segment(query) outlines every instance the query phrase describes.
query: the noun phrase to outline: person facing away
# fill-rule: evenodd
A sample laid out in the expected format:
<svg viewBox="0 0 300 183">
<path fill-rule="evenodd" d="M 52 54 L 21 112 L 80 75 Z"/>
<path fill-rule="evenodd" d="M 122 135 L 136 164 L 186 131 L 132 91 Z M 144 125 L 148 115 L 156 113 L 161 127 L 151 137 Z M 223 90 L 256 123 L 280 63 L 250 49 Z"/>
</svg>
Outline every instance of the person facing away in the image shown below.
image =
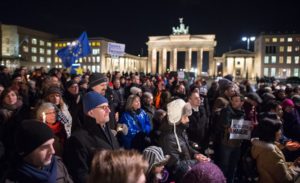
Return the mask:
<svg viewBox="0 0 300 183">
<path fill-rule="evenodd" d="M 88 179 L 88 183 L 145 183 L 146 181 L 145 173 L 148 167 L 147 161 L 143 159 L 143 156 L 136 151 L 130 150 L 103 150 L 96 153 L 93 159 L 91 166 L 91 172 Z"/>
<path fill-rule="evenodd" d="M 262 119 L 257 126 L 258 130 L 258 139 L 252 139 L 252 147 L 251 151 L 252 157 L 256 160 L 256 164 L 259 176 L 259 181 L 257 182 L 264 183 L 266 182 L 271 183 L 282 183 L 295 182 L 299 174 L 299 158 L 297 158 L 294 162 L 286 162 L 285 157 L 280 149 L 275 144 L 275 142 L 278 142 L 281 135 L 281 128 L 282 124 L 279 120 L 267 118 Z"/>
</svg>

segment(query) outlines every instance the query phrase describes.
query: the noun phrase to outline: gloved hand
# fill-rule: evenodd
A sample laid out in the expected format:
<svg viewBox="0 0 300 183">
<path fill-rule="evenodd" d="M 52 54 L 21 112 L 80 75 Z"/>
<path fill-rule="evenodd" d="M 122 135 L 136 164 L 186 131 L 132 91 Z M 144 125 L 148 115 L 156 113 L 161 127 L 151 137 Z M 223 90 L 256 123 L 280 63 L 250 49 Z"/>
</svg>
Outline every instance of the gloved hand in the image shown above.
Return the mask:
<svg viewBox="0 0 300 183">
<path fill-rule="evenodd" d="M 128 128 L 126 124 L 118 124 L 117 127 L 117 132 L 121 132 L 123 135 L 127 135 L 128 133 Z"/>
</svg>

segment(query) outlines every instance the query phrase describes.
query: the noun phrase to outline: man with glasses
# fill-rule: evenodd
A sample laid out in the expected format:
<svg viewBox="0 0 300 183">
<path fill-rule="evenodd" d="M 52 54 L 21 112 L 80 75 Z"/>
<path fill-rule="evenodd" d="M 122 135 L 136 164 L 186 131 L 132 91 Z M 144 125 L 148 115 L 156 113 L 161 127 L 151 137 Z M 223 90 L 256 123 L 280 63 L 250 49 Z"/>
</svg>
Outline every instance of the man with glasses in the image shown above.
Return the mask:
<svg viewBox="0 0 300 183">
<path fill-rule="evenodd" d="M 73 176 L 74 182 L 83 183 L 87 181 L 87 176 L 90 170 L 91 161 L 95 152 L 99 150 L 108 149 L 112 150 L 119 149 L 119 145 L 117 139 L 112 133 L 107 124 L 109 120 L 109 116 L 110 110 L 108 103 L 108 101 L 105 97 L 94 91 L 89 91 L 83 98 L 83 109 L 86 119 L 84 122 L 82 129 L 74 132 L 67 142 L 65 149 L 64 159 L 67 166 L 69 170 L 71 175 Z"/>
<path fill-rule="evenodd" d="M 110 108 L 110 117 L 109 122 L 108 124 L 111 129 L 116 130 L 117 130 L 118 113 L 116 113 L 116 109 L 118 106 L 118 102 L 115 98 L 112 90 L 109 86 L 108 88 L 108 79 L 105 74 L 101 73 L 94 73 L 90 76 L 89 80 L 89 84 L 88 84 L 90 91 L 94 91 L 100 94 L 105 97 L 108 101 L 108 104 Z"/>
</svg>

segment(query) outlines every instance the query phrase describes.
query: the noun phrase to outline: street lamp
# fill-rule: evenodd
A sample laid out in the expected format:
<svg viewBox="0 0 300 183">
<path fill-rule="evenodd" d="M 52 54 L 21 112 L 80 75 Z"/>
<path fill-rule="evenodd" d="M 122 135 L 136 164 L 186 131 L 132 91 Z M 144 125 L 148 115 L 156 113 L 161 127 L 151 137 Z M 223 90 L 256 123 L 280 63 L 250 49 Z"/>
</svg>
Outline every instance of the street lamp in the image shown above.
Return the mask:
<svg viewBox="0 0 300 183">
<path fill-rule="evenodd" d="M 247 50 L 251 49 L 250 48 L 250 41 L 255 41 L 255 37 L 253 36 L 249 37 L 242 37 L 242 41 L 247 42 Z"/>
</svg>

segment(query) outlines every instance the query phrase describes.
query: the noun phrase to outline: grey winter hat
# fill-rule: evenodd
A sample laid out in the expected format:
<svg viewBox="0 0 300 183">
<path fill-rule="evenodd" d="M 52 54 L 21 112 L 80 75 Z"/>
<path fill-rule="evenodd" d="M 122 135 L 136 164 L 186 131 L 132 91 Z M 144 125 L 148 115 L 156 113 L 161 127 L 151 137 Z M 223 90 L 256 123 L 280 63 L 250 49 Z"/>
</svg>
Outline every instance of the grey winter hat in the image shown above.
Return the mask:
<svg viewBox="0 0 300 183">
<path fill-rule="evenodd" d="M 263 103 L 262 102 L 262 99 L 261 98 L 257 93 L 253 92 L 249 93 L 245 96 L 252 100 L 258 103 L 259 104 Z"/>
<path fill-rule="evenodd" d="M 130 88 L 130 93 L 134 95 L 137 95 L 138 93 L 142 93 L 142 90 L 139 88 L 134 86 Z"/>
<path fill-rule="evenodd" d="M 149 165 L 149 167 L 147 171 L 147 174 L 149 174 L 153 168 L 159 166 L 163 166 L 167 164 L 170 158 L 170 156 L 168 155 L 164 155 L 162 148 L 155 146 L 149 146 L 143 151 L 143 155 L 144 159 L 148 161 Z"/>
</svg>

